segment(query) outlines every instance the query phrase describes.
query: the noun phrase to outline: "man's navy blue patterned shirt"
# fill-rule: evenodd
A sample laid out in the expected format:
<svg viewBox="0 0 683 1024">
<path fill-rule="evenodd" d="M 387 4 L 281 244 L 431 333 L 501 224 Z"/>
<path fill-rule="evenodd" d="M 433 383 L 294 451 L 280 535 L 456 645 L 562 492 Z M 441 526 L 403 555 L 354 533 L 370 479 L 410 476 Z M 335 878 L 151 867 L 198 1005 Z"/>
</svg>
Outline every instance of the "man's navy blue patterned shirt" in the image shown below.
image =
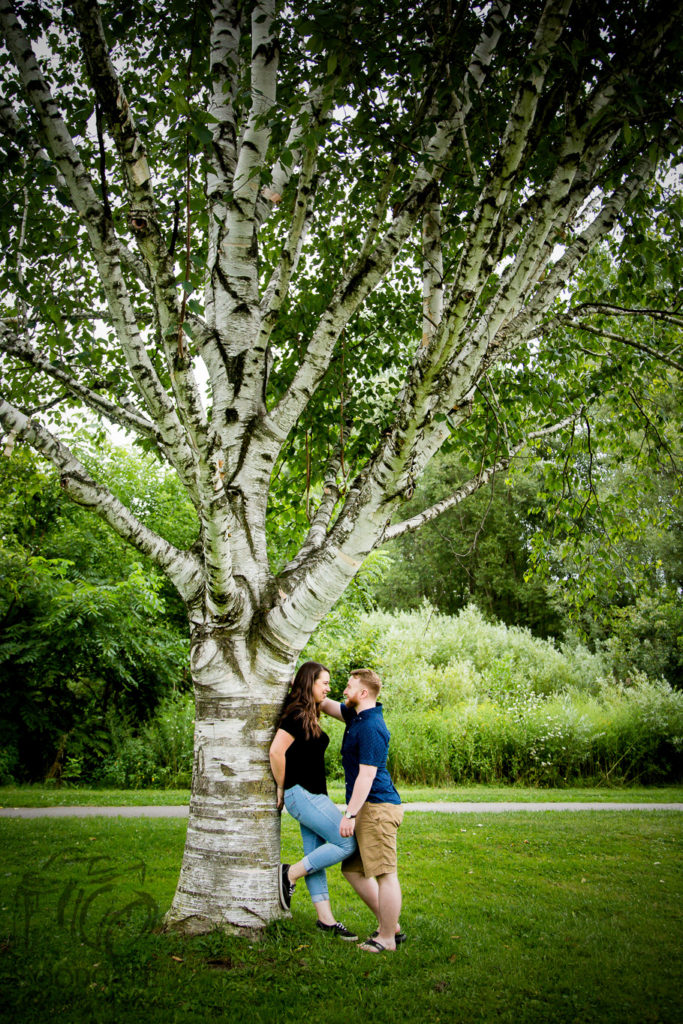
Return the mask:
<svg viewBox="0 0 683 1024">
<path fill-rule="evenodd" d="M 348 805 L 358 774 L 360 764 L 375 766 L 377 770 L 367 801 L 373 803 L 384 803 L 401 804 L 401 799 L 394 786 L 386 766 L 390 734 L 384 721 L 381 703 L 358 713 L 342 703 L 340 709 L 346 725 L 341 750 L 346 786 L 346 801 Z"/>
</svg>

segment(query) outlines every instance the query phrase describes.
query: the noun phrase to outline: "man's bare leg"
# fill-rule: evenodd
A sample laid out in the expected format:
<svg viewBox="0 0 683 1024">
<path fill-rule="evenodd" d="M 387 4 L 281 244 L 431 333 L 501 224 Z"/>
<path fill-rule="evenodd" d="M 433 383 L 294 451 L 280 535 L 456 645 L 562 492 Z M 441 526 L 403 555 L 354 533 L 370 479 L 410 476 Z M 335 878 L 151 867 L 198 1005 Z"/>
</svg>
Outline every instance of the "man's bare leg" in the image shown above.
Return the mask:
<svg viewBox="0 0 683 1024">
<path fill-rule="evenodd" d="M 349 883 L 375 916 L 378 922 L 378 938 L 382 931 L 380 916 L 380 887 L 376 878 L 366 878 L 361 872 L 343 871 L 344 876 Z M 379 877 L 390 880 L 388 888 L 386 887 L 388 915 L 396 914 L 396 919 L 392 936 L 401 930 L 398 922 L 401 906 L 401 892 L 397 874 L 388 874 Z M 391 928 L 391 919 L 387 923 Z"/>
<path fill-rule="evenodd" d="M 343 875 L 355 891 L 379 921 L 379 888 L 376 879 L 373 877 L 366 878 L 361 872 L 349 871 L 343 871 Z"/>
<path fill-rule="evenodd" d="M 402 895 L 397 872 L 381 874 L 377 879 L 378 890 L 379 928 L 377 939 L 386 949 L 395 949 L 395 936 L 399 929 L 398 923 L 401 909 Z"/>
</svg>

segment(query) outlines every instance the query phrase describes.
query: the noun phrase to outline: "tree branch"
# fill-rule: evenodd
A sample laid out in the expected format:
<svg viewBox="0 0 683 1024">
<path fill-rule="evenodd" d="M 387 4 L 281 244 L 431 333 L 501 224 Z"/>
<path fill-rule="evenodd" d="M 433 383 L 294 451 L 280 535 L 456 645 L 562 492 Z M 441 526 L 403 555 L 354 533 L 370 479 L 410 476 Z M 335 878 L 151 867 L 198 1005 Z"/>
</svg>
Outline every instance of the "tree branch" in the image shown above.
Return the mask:
<svg viewBox="0 0 683 1024">
<path fill-rule="evenodd" d="M 25 90 L 38 116 L 49 147 L 67 183 L 75 208 L 84 221 L 112 318 L 130 370 L 148 410 L 157 423 L 164 445 L 190 493 L 195 494 L 194 455 L 186 440 L 171 400 L 162 385 L 146 350 L 137 326 L 137 320 L 121 270 L 121 250 L 113 231 L 113 227 L 96 195 L 91 181 L 38 66 L 32 49 L 21 28 L 8 0 L 0 0 L 0 17 L 9 50 L 20 73 Z"/>
<path fill-rule="evenodd" d="M 477 202 L 460 264 L 447 293 L 445 303 L 447 311 L 443 326 L 443 339 L 459 337 L 483 289 L 488 275 L 486 271 L 491 261 L 491 243 L 511 197 L 511 190 L 527 149 L 542 89 L 550 63 L 550 58 L 564 27 L 564 22 L 571 0 L 548 0 L 540 20 L 526 63 L 528 70 L 517 89 L 495 162 Z"/>
<path fill-rule="evenodd" d="M 94 0 L 73 0 L 85 63 L 92 86 L 111 127 L 122 164 L 125 184 L 135 216 L 147 220 L 144 236 L 139 236 L 143 253 L 148 259 L 150 255 L 157 258 L 165 246 L 160 239 L 151 179 L 144 143 L 138 132 L 126 97 L 110 59 L 101 21 L 98 3 Z M 151 265 L 156 272 L 156 259 L 152 258 Z"/>
<path fill-rule="evenodd" d="M 239 52 L 243 13 L 241 0 L 212 0 L 210 70 L 212 81 L 212 93 L 209 112 L 216 121 L 211 128 L 213 139 L 213 153 L 212 168 L 207 177 L 207 194 L 210 200 L 219 195 L 223 195 L 230 188 L 237 163 L 237 124 L 234 106 L 239 80 Z"/>
<path fill-rule="evenodd" d="M 313 518 L 307 535 L 298 553 L 281 571 L 279 578 L 281 580 L 295 572 L 306 560 L 312 553 L 320 549 L 326 540 L 328 527 L 340 496 L 340 490 L 336 480 L 341 468 L 341 451 L 338 445 L 325 471 L 321 499 Z"/>
<path fill-rule="evenodd" d="M 388 196 L 388 187 L 392 179 L 391 165 L 383 187 L 377 208 L 369 225 L 360 255 L 338 287 L 328 308 L 313 335 L 304 360 L 287 392 L 271 415 L 275 433 L 286 436 L 297 420 L 310 395 L 315 391 L 329 365 L 338 337 L 352 315 L 388 272 L 426 205 L 433 200 L 435 186 L 448 164 L 454 135 L 459 132 L 462 120 L 470 111 L 472 100 L 470 80 L 480 89 L 505 23 L 510 4 L 500 1 L 493 6 L 464 77 L 461 88 L 460 109 L 455 118 L 442 119 L 424 144 L 419 166 L 402 202 L 396 210 L 392 224 L 380 239 L 376 240 L 378 227 Z"/>
<path fill-rule="evenodd" d="M 233 230 L 241 236 L 248 234 L 247 242 L 251 239 L 253 216 L 259 189 L 258 179 L 270 136 L 265 116 L 276 100 L 276 81 L 279 58 L 279 44 L 274 34 L 275 0 L 256 0 L 252 15 L 251 107 L 243 139 L 239 150 L 233 188 L 234 202 L 239 211 L 239 218 L 235 218 Z M 239 244 L 239 237 L 233 244 Z"/>
<path fill-rule="evenodd" d="M 35 161 L 39 160 L 54 171 L 56 184 L 61 188 L 63 192 L 68 193 L 68 185 L 64 177 L 55 165 L 47 152 L 20 121 L 12 107 L 4 97 L 0 95 L 0 127 L 4 135 L 13 143 L 18 146 L 18 138 L 22 141 L 24 149 L 30 160 Z"/>
<path fill-rule="evenodd" d="M 428 347 L 433 340 L 440 325 L 443 313 L 443 289 L 444 285 L 443 268 L 443 255 L 441 241 L 441 204 L 437 193 L 425 208 L 422 227 L 422 287 L 423 297 L 422 348 Z"/>
<path fill-rule="evenodd" d="M 561 322 L 571 328 L 589 333 L 595 336 L 615 341 L 647 354 L 679 371 L 683 371 L 683 363 L 675 360 L 664 353 L 634 339 L 598 328 L 592 326 L 581 320 L 576 320 L 568 314 L 563 314 L 556 317 L 554 322 Z M 551 326 L 549 323 L 543 326 L 542 333 L 547 333 Z"/>
<path fill-rule="evenodd" d="M 75 502 L 94 511 L 121 536 L 158 565 L 174 584 L 185 600 L 190 600 L 201 587 L 202 570 L 199 561 L 187 552 L 182 552 L 141 523 L 112 493 L 92 479 L 85 468 L 66 446 L 47 430 L 0 397 L 0 422 L 6 429 L 27 442 L 49 460 L 60 471 L 62 487 Z"/>
<path fill-rule="evenodd" d="M 516 456 L 533 441 L 549 436 L 565 428 L 577 418 L 572 416 L 550 426 L 531 433 L 521 442 L 515 445 L 507 455 L 486 468 L 448 497 L 443 499 L 414 517 L 388 527 L 385 531 L 380 543 L 383 544 L 406 533 L 416 531 L 458 504 L 485 485 L 492 477 L 508 468 Z"/>
<path fill-rule="evenodd" d="M 280 310 L 288 292 L 292 276 L 296 269 L 304 242 L 313 216 L 313 202 L 315 193 L 313 178 L 316 162 L 316 154 L 307 150 L 300 175 L 288 237 L 282 249 L 279 264 L 272 274 L 261 302 L 262 325 L 260 335 L 261 344 L 267 344 L 277 321 Z"/>
<path fill-rule="evenodd" d="M 523 310 L 507 323 L 498 333 L 496 340 L 496 349 L 498 355 L 527 340 L 537 330 L 540 318 L 560 293 L 581 261 L 597 241 L 612 229 L 620 213 L 653 175 L 657 162 L 657 153 L 649 152 L 638 161 L 621 185 L 602 201 L 599 209 L 591 221 L 566 250 L 560 259 L 553 265 Z M 675 123 L 663 137 L 663 145 L 670 145 L 681 137 L 682 131 Z"/>
<path fill-rule="evenodd" d="M 613 316 L 622 316 L 637 317 L 642 316 L 674 325 L 683 328 L 683 317 L 679 316 L 674 312 L 644 307 L 628 307 L 602 302 L 597 303 L 582 303 L 572 308 L 571 313 L 578 313 L 584 312 L 588 313 L 603 314 Z"/>
<path fill-rule="evenodd" d="M 97 0 L 74 0 L 85 63 L 99 103 L 107 116 L 121 161 L 126 188 L 131 204 L 130 218 L 134 220 L 137 243 L 149 269 L 153 284 L 152 295 L 159 322 L 159 336 L 162 343 L 181 415 L 197 447 L 204 442 L 206 422 L 188 354 L 184 351 L 182 328 L 187 293 L 183 291 L 182 304 L 179 308 L 175 279 L 173 255 L 169 251 L 159 225 L 155 198 L 144 143 L 137 129 L 124 91 L 109 56 Z M 177 347 L 173 342 L 173 337 L 178 339 Z"/>
<path fill-rule="evenodd" d="M 82 384 L 61 368 L 43 356 L 26 340 L 10 329 L 4 321 L 0 320 L 0 350 L 21 360 L 47 376 L 63 385 L 68 392 L 81 400 L 85 405 L 119 425 L 153 441 L 163 450 L 163 442 L 155 424 L 132 407 L 126 408 L 116 405 L 92 389 Z"/>
<path fill-rule="evenodd" d="M 27 130 L 26 126 L 22 125 L 14 110 L 4 98 L 0 96 L 0 131 L 17 146 L 17 138 L 21 139 L 24 150 L 30 160 L 39 160 L 54 171 L 55 185 L 61 192 L 60 201 L 67 204 L 69 208 L 77 210 L 77 206 L 71 201 L 69 184 L 57 165 L 47 151 Z M 147 268 L 141 259 L 130 251 L 122 241 L 118 239 L 119 253 L 122 264 L 133 273 L 135 277 L 147 284 L 151 284 L 151 279 Z"/>
</svg>

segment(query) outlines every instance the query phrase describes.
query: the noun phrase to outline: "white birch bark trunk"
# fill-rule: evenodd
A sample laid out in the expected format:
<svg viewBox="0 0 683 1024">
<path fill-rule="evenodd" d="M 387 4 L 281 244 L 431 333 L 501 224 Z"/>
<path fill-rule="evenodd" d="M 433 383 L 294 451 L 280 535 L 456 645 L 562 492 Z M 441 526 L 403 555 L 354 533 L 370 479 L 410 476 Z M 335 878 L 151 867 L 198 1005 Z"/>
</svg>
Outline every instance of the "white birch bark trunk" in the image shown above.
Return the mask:
<svg viewBox="0 0 683 1024">
<path fill-rule="evenodd" d="M 165 916 L 165 928 L 198 935 L 217 928 L 229 931 L 257 931 L 282 914 L 278 898 L 277 874 L 280 861 L 280 814 L 276 811 L 275 786 L 270 768 L 268 753 L 275 725 L 293 668 L 293 660 L 288 664 L 262 649 L 257 653 L 249 649 L 246 639 L 229 634 L 220 625 L 202 622 L 192 627 L 191 666 L 195 689 L 195 754 L 187 836 L 178 884 L 171 908 Z"/>
</svg>

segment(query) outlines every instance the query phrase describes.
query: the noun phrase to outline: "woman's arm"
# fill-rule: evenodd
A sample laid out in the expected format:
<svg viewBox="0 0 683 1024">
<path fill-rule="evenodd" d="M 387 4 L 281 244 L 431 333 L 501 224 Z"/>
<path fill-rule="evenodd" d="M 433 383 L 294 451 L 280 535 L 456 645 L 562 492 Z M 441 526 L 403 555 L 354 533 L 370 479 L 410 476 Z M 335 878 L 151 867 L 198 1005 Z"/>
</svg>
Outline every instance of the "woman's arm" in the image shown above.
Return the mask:
<svg viewBox="0 0 683 1024">
<path fill-rule="evenodd" d="M 341 721 L 345 721 L 340 709 L 341 707 L 340 702 L 335 701 L 328 698 L 325 698 L 321 703 L 321 710 L 328 715 Z"/>
<path fill-rule="evenodd" d="M 285 753 L 294 741 L 294 737 L 283 729 L 278 729 L 272 742 L 269 752 L 269 756 L 272 772 L 277 788 L 277 809 L 281 811 L 284 804 L 284 786 L 286 762 Z"/>
</svg>

